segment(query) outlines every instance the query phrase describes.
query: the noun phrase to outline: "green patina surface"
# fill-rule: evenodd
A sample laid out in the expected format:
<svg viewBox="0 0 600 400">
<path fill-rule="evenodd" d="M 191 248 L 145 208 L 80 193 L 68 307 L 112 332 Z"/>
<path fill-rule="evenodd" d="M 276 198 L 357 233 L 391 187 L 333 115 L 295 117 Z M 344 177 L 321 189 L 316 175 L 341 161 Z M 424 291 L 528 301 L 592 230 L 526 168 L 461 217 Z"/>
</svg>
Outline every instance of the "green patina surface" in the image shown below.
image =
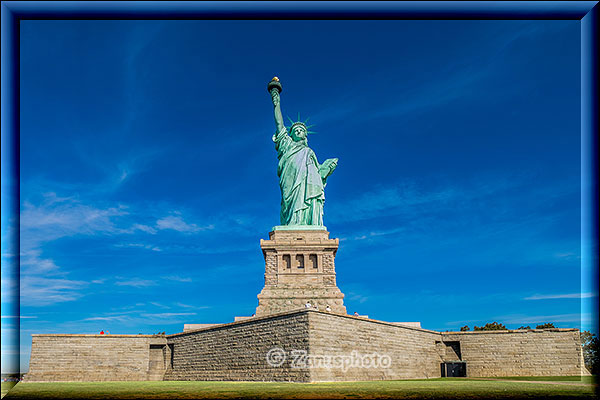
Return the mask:
<svg viewBox="0 0 600 400">
<path fill-rule="evenodd" d="M 272 227 L 272 231 L 284 231 L 305 230 L 315 230 L 326 231 L 327 229 L 325 226 L 321 225 L 278 225 L 280 226 L 276 226 Z"/>
<path fill-rule="evenodd" d="M 499 381 L 493 380 L 473 380 L 462 378 L 439 378 L 441 379 L 389 381 L 316 383 L 213 382 L 104 382 L 38 383 L 26 382 L 20 383 L 5 397 L 7 400 L 31 398 L 50 399 L 97 399 L 112 398 L 135 399 L 186 399 L 197 398 L 201 399 L 216 398 L 220 399 L 243 398 L 268 399 L 293 398 L 301 399 L 312 398 L 329 399 L 358 398 L 373 399 L 377 398 L 434 399 L 451 398 L 468 399 L 481 398 L 506 399 L 522 399 L 541 398 L 554 399 L 577 398 L 593 398 L 595 386 L 590 384 L 560 381 L 544 383 Z"/>
<path fill-rule="evenodd" d="M 307 136 L 310 132 L 307 125 L 301 121 L 293 122 L 289 129 L 285 127 L 280 104 L 281 85 L 277 77 L 268 84 L 268 90 L 272 97 L 276 127 L 276 132 L 273 138 L 279 161 L 277 171 L 282 196 L 281 203 L 280 221 L 281 225 L 296 225 L 323 226 L 323 208 L 325 199 L 324 190 L 328 178 L 336 168 L 338 160 L 337 158 L 328 159 L 320 164 L 313 150 L 307 145 Z"/>
</svg>

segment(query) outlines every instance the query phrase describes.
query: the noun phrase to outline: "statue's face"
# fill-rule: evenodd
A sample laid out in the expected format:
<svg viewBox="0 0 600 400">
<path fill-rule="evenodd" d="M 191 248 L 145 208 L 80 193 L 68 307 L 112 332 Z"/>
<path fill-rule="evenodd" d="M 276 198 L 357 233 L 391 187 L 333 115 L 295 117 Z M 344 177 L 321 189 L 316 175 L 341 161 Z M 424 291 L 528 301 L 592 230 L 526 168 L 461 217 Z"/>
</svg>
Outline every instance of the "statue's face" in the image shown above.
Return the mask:
<svg viewBox="0 0 600 400">
<path fill-rule="evenodd" d="M 307 135 L 306 129 L 302 126 L 301 125 L 297 125 L 291 130 L 291 135 L 294 141 L 300 141 L 306 139 Z"/>
</svg>

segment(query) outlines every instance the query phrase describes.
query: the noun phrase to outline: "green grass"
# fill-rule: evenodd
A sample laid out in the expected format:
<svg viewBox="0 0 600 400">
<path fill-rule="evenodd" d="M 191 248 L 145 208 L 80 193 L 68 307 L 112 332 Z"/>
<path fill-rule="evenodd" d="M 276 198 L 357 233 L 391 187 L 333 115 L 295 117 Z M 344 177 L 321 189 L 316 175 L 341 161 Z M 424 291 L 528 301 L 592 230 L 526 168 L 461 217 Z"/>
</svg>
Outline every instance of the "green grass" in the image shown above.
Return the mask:
<svg viewBox="0 0 600 400">
<path fill-rule="evenodd" d="M 373 399 L 378 398 L 432 399 L 451 398 L 471 399 L 482 398 L 506 398 L 521 399 L 544 398 L 593 398 L 594 385 L 582 385 L 550 384 L 526 382 L 509 382 L 497 380 L 472 380 L 464 378 L 439 378 L 441 379 L 388 381 L 315 383 L 211 382 L 78 382 L 56 383 L 20 382 L 5 398 L 6 400 L 35 398 L 46 399 L 192 399 L 218 398 L 223 399 L 242 398 L 265 399 L 293 398 L 297 399 L 316 398 L 326 399 L 359 398 Z"/>
<path fill-rule="evenodd" d="M 1 382 L 1 397 L 3 398 L 16 384 L 16 382 Z"/>
<path fill-rule="evenodd" d="M 513 380 L 530 381 L 543 381 L 566 382 L 579 382 L 583 383 L 592 384 L 597 383 L 597 376 L 542 376 L 538 377 L 534 376 L 533 377 L 529 376 L 525 377 L 519 376 L 514 377 L 490 378 L 491 379 Z"/>
</svg>

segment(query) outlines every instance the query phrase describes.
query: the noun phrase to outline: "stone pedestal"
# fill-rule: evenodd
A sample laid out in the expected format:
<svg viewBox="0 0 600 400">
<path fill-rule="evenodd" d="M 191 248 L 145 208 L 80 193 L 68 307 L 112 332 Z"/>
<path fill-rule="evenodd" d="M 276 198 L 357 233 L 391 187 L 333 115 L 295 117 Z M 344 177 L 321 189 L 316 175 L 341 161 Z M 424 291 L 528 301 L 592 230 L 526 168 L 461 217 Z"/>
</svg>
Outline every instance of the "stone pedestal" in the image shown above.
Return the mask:
<svg viewBox="0 0 600 400">
<path fill-rule="evenodd" d="M 280 230 L 276 227 L 269 235 L 269 240 L 261 240 L 260 244 L 266 262 L 265 275 L 265 286 L 258 296 L 259 304 L 256 310 L 256 316 L 263 316 L 303 308 L 308 300 L 314 306 L 318 306 L 319 310 L 324 311 L 329 304 L 332 313 L 346 314 L 346 309 L 343 303 L 344 295 L 336 285 L 336 279 L 334 259 L 339 245 L 339 239 L 329 239 L 329 233 L 324 228 L 318 229 L 301 229 L 293 230 L 288 228 Z"/>
</svg>

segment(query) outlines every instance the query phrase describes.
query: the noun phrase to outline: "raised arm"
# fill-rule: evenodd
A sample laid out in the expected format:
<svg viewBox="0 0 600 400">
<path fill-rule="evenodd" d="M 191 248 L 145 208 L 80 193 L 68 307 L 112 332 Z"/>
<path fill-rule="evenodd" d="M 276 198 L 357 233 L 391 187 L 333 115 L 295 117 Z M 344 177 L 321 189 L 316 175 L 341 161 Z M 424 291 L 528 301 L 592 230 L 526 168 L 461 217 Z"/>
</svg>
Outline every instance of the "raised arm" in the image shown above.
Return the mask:
<svg viewBox="0 0 600 400">
<path fill-rule="evenodd" d="M 276 125 L 277 133 L 281 132 L 284 128 L 284 122 L 281 110 L 280 101 L 280 94 L 278 90 L 274 88 L 270 91 L 274 107 L 274 116 Z"/>
<path fill-rule="evenodd" d="M 280 94 L 282 90 L 282 87 L 277 77 L 275 77 L 268 83 L 268 90 L 271 95 L 274 108 L 274 115 L 277 129 L 276 133 L 278 134 L 285 129 L 283 118 L 281 111 L 280 102 Z"/>
</svg>

